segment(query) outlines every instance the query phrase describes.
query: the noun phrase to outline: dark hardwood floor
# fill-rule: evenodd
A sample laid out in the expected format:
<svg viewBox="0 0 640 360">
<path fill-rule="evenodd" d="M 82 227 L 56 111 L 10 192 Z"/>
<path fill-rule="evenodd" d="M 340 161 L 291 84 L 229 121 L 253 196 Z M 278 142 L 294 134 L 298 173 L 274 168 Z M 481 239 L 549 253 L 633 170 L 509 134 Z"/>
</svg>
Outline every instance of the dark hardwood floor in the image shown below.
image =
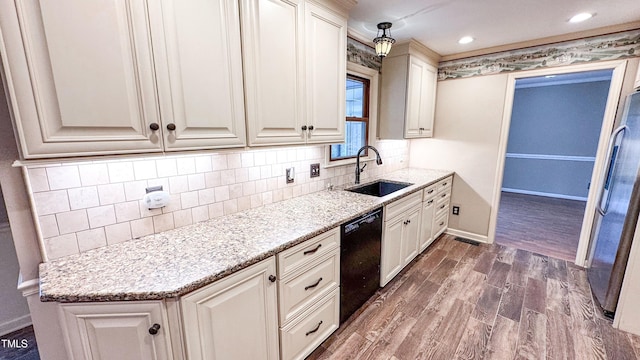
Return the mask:
<svg viewBox="0 0 640 360">
<path fill-rule="evenodd" d="M 450 235 L 442 237 L 421 255 L 390 283 L 378 292 L 307 359 L 388 359 L 399 360 L 432 359 L 442 360 L 455 359 L 601 359 L 606 360 L 637 359 L 640 354 L 640 338 L 617 330 L 595 308 L 585 271 L 569 262 L 526 251 L 500 245 L 472 245 L 454 240 Z"/>
<path fill-rule="evenodd" d="M 27 327 L 5 335 L 0 336 L 0 360 L 40 360 L 40 359 L 32 325 Z M 12 344 L 19 344 L 16 346 L 9 344 L 9 341 L 17 341 Z M 26 344 L 22 343 L 26 339 Z"/>
<path fill-rule="evenodd" d="M 522 249 L 557 258 L 574 262 L 576 254 L 585 208 L 585 202 L 581 201 L 560 199 L 538 196 L 502 192 L 498 216 L 495 242 L 500 244 L 518 249 Z"/>
</svg>

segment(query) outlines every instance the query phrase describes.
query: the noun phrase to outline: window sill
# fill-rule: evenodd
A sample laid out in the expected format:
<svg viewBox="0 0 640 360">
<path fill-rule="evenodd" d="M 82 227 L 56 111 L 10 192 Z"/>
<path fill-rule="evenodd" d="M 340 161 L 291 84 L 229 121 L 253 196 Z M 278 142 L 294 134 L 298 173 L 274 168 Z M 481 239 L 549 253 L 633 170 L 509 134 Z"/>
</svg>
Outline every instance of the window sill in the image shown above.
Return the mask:
<svg viewBox="0 0 640 360">
<path fill-rule="evenodd" d="M 332 168 L 347 165 L 355 165 L 357 160 L 355 158 L 351 158 L 349 159 L 342 160 L 336 161 L 326 161 L 323 167 L 324 168 Z M 366 157 L 361 157 L 359 162 L 363 163 L 375 160 L 375 156 L 368 156 Z"/>
</svg>

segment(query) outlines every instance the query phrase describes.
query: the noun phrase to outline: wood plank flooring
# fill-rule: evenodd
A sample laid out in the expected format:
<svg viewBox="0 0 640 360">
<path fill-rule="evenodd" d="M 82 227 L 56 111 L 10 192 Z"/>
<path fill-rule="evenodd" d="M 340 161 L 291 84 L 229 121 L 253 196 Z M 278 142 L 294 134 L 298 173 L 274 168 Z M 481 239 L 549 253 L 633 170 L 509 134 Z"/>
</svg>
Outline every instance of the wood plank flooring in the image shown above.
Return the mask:
<svg viewBox="0 0 640 360">
<path fill-rule="evenodd" d="M 522 249 L 557 258 L 574 262 L 576 254 L 586 203 L 582 201 L 569 200 L 521 194 L 502 192 L 498 216 L 495 243 L 519 249 Z"/>
<path fill-rule="evenodd" d="M 449 235 L 444 235 L 391 282 L 377 293 L 307 359 L 313 360 L 328 359 L 381 359 L 404 360 L 427 359 L 542 359 L 549 360 L 572 359 L 594 359 L 611 360 L 640 358 L 640 337 L 616 330 L 595 308 L 585 271 L 569 262 L 530 252 L 500 245 L 471 245 L 457 241 Z"/>
<path fill-rule="evenodd" d="M 0 336 L 0 338 L 9 341 L 17 341 L 22 346 L 22 341 L 27 340 L 27 347 L 16 347 L 13 348 L 5 344 L 5 340 L 0 343 L 0 360 L 40 360 L 40 359 L 32 325 L 27 327 L 5 335 Z"/>
</svg>

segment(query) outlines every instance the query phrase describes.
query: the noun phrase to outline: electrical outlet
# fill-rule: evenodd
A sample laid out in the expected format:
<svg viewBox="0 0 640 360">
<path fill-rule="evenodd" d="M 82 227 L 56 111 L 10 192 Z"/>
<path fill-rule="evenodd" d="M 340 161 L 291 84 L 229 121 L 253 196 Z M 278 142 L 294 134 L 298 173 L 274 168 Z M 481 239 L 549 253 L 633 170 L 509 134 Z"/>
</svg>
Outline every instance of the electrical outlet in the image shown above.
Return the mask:
<svg viewBox="0 0 640 360">
<path fill-rule="evenodd" d="M 293 167 L 286 169 L 286 183 L 289 184 L 294 182 L 295 180 L 295 168 Z"/>
<path fill-rule="evenodd" d="M 320 163 L 310 164 L 310 177 L 312 178 L 321 176 L 320 175 Z"/>
<path fill-rule="evenodd" d="M 458 206 L 453 206 L 452 209 L 452 214 L 455 215 L 459 215 L 460 211 L 460 207 Z"/>
</svg>

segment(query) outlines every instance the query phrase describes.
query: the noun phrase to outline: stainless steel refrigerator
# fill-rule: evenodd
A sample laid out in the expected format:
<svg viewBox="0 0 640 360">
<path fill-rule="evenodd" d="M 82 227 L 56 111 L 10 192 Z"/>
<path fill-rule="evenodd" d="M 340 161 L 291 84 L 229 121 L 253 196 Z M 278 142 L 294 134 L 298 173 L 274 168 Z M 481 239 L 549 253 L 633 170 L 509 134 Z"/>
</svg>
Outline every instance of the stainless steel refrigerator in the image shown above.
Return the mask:
<svg viewBox="0 0 640 360">
<path fill-rule="evenodd" d="M 590 254 L 591 261 L 588 270 L 588 277 L 594 294 L 606 315 L 612 316 L 615 312 L 619 296 L 640 209 L 640 183 L 639 179 L 640 159 L 640 91 L 627 96 L 623 117 L 619 127 L 612 134 L 609 150 L 610 157 L 606 180 L 598 204 L 598 213 L 591 243 Z"/>
</svg>

